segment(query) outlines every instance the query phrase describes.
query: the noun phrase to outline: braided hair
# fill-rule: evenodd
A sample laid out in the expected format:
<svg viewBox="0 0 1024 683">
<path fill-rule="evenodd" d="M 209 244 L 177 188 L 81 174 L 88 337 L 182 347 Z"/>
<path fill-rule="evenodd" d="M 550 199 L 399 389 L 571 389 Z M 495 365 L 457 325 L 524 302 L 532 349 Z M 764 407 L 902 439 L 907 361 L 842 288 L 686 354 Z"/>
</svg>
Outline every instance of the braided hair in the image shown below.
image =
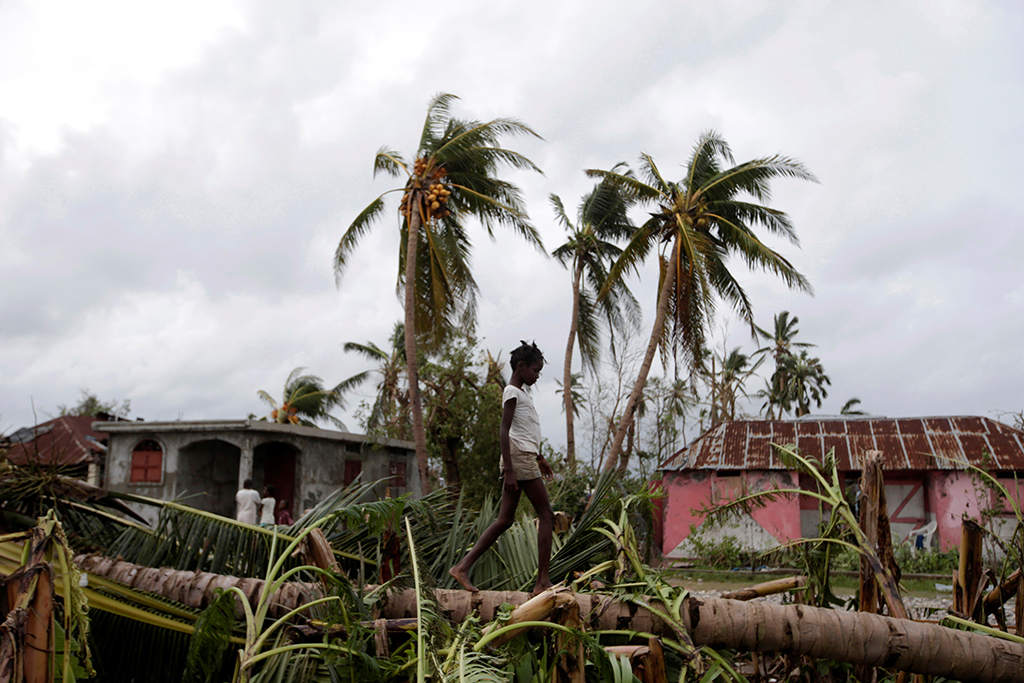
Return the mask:
<svg viewBox="0 0 1024 683">
<path fill-rule="evenodd" d="M 537 361 L 544 363 L 544 358 L 543 354 L 537 346 L 535 342 L 531 343 L 521 340 L 521 345 L 511 352 L 510 365 L 514 373 L 520 361 L 530 365 Z"/>
</svg>

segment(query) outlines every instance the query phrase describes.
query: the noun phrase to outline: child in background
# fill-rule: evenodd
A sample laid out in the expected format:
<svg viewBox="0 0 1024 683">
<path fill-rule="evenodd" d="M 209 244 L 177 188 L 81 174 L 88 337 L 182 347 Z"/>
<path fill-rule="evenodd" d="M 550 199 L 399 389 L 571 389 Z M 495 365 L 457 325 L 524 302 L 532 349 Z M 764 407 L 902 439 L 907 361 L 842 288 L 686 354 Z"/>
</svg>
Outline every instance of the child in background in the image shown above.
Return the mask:
<svg viewBox="0 0 1024 683">
<path fill-rule="evenodd" d="M 535 595 L 550 587 L 549 566 L 552 538 L 553 514 L 543 479 L 552 479 L 552 469 L 540 452 L 541 434 L 538 414 L 529 395 L 523 390 L 523 386 L 533 386 L 539 377 L 544 364 L 543 355 L 536 345 L 524 342 L 511 353 L 510 365 L 513 371 L 509 385 L 505 387 L 502 400 L 503 407 L 500 437 L 502 478 L 503 482 L 501 503 L 497 519 L 484 533 L 462 561 L 448 571 L 467 591 L 478 592 L 468 577 L 474 563 L 514 522 L 515 514 L 522 492 L 526 493 L 538 516 L 538 575 L 533 591 Z"/>
<path fill-rule="evenodd" d="M 275 489 L 273 485 L 265 485 L 263 492 L 263 497 L 261 501 L 261 510 L 260 527 L 267 527 L 275 525 L 275 518 L 274 514 L 276 506 L 276 501 L 274 497 L 275 493 Z"/>
<path fill-rule="evenodd" d="M 288 508 L 288 501 L 283 499 L 277 502 L 277 509 L 275 515 L 277 525 L 288 526 L 293 524 L 294 522 Z"/>
</svg>

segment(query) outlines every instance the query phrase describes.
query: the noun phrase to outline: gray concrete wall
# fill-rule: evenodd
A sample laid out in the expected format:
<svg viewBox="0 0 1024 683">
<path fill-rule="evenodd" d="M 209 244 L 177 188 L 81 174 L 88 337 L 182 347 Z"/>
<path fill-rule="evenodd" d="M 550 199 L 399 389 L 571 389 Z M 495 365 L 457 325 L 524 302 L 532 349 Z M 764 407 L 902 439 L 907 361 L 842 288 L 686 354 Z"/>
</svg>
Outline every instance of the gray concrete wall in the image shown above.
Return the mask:
<svg viewBox="0 0 1024 683">
<path fill-rule="evenodd" d="M 266 458 L 281 450 L 266 445 L 281 444 L 296 450 L 292 514 L 296 517 L 344 484 L 346 460 L 360 460 L 363 482 L 371 482 L 388 477 L 392 460 L 405 463 L 407 487 L 390 487 L 393 498 L 406 494 L 421 495 L 414 451 L 411 443 L 391 441 L 377 444 L 363 436 L 290 425 L 242 421 L 207 421 L 203 422 L 131 423 L 103 423 L 110 436 L 104 486 L 115 491 L 128 492 L 165 500 L 188 496 L 186 504 L 227 516 L 234 516 L 234 494 L 245 478 L 253 478 L 255 489 L 262 490 Z M 132 450 L 141 442 L 150 438 L 160 444 L 164 452 L 162 480 L 158 483 L 131 483 L 130 478 Z M 137 510 L 154 523 L 157 515 L 150 506 Z M 374 496 L 384 496 L 386 484 L 379 484 L 373 491 Z M 253 458 L 257 447 L 261 456 Z"/>
</svg>

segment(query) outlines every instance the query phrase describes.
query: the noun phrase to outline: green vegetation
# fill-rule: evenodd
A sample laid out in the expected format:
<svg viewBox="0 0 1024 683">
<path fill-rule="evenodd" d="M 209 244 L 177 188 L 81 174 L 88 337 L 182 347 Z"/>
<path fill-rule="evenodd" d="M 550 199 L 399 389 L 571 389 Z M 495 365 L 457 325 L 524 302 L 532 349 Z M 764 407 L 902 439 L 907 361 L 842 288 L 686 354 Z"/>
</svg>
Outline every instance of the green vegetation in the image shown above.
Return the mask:
<svg viewBox="0 0 1024 683">
<path fill-rule="evenodd" d="M 103 413 L 122 418 L 126 417 L 130 412 L 130 400 L 126 399 L 122 401 L 103 401 L 87 389 L 83 389 L 81 398 L 78 403 L 70 406 L 63 404 L 57 405 L 58 416 L 96 416 Z"/>
</svg>

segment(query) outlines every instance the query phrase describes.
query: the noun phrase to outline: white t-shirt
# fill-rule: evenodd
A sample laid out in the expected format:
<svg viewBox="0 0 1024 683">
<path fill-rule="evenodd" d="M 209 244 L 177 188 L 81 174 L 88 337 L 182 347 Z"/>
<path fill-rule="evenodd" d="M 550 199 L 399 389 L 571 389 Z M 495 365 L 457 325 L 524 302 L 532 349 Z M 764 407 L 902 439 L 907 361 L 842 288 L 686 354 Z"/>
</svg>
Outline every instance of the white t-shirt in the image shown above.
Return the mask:
<svg viewBox="0 0 1024 683">
<path fill-rule="evenodd" d="M 262 509 L 261 513 L 260 522 L 261 525 L 275 525 L 275 520 L 274 514 L 275 512 L 276 502 L 275 498 L 267 496 L 261 500 Z"/>
<path fill-rule="evenodd" d="M 525 391 L 512 385 L 507 385 L 503 391 L 502 405 L 512 398 L 516 399 L 516 406 L 509 432 L 510 441 L 518 447 L 520 451 L 536 454 L 540 452 L 541 432 L 539 418 L 532 399 Z"/>
<path fill-rule="evenodd" d="M 242 488 L 236 493 L 237 521 L 250 524 L 256 524 L 257 518 L 257 508 L 260 502 L 260 496 L 258 492 L 253 489 Z"/>
</svg>

